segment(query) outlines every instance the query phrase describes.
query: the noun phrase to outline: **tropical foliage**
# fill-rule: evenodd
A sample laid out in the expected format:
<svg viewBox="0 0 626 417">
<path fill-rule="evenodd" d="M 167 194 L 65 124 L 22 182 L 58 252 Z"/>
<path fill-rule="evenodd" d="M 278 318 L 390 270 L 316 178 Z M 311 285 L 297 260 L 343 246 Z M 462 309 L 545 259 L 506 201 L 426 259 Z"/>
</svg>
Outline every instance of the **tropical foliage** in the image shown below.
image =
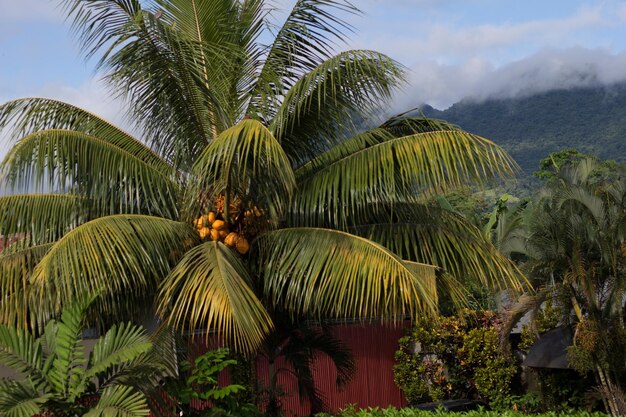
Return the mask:
<svg viewBox="0 0 626 417">
<path fill-rule="evenodd" d="M 464 412 L 448 412 L 443 409 L 433 411 L 429 411 L 410 408 L 396 409 L 392 407 L 384 409 L 377 408 L 363 409 L 358 409 L 353 406 L 349 406 L 334 415 L 337 417 L 434 417 L 440 417 L 444 416 L 449 417 L 521 417 L 529 415 L 521 411 L 488 411 L 483 409 Z M 567 412 L 552 412 L 533 414 L 537 417 L 605 417 L 608 415 L 600 412 L 576 411 L 571 411 Z M 320 413 L 316 417 L 330 417 L 334 414 L 324 413 Z"/>
<path fill-rule="evenodd" d="M 176 414 L 188 416 L 223 417 L 231 416 L 242 417 L 258 417 L 262 414 L 255 405 L 240 401 L 237 394 L 247 390 L 244 386 L 237 384 L 229 384 L 219 385 L 219 375 L 223 371 L 237 365 L 237 360 L 230 357 L 228 349 L 210 350 L 194 359 L 192 364 L 188 361 L 182 361 L 180 365 L 181 374 L 176 378 L 171 378 L 165 382 L 165 387 L 172 400 L 176 405 Z M 211 400 L 211 407 L 204 410 L 198 410 L 193 407 L 193 400 Z"/>
<path fill-rule="evenodd" d="M 148 416 L 150 411 L 148 400 L 160 378 L 172 373 L 173 365 L 166 360 L 171 356 L 169 338 L 161 333 L 154 342 L 149 338 L 143 328 L 130 324 L 113 325 L 105 334 L 95 341 L 89 355 L 85 357 L 86 344 L 81 337 L 87 310 L 91 302 L 79 302 L 71 305 L 64 310 L 59 321 L 53 319 L 48 322 L 42 335 L 37 338 L 26 330 L 0 324 L 0 363 L 20 374 L 24 379 L 3 379 L 0 383 L 0 414 L 9 417 L 28 417 L 46 412 L 61 415 L 107 416 L 111 415 Z"/>
<path fill-rule="evenodd" d="M 5 323 L 42 328 L 46 320 L 62 309 L 66 301 L 101 291 L 98 305 L 102 318 L 125 317 L 156 303 L 160 316 L 181 330 L 216 329 L 237 351 L 255 350 L 275 326 L 267 308 L 275 305 L 292 317 L 385 318 L 426 315 L 436 310 L 438 289 L 459 289 L 455 279 L 473 280 L 489 287 L 520 286 L 517 270 L 460 215 L 426 203 L 441 190 L 508 174 L 516 168 L 510 157 L 492 142 L 439 121 L 401 115 L 364 132 L 355 132 L 352 121 L 383 105 L 403 79 L 403 68 L 387 57 L 374 51 L 356 50 L 334 53 L 334 47 L 351 28 L 340 16 L 357 10 L 342 0 L 298 0 L 279 27 L 272 26 L 269 11 L 262 0 L 67 0 L 63 1 L 86 56 L 99 56 L 99 68 L 113 91 L 127 103 L 129 118 L 139 139 L 95 115 L 67 103 L 41 98 L 19 99 L 0 106 L 0 126 L 11 128 L 15 143 L 2 164 L 2 181 L 12 194 L 0 198 L 0 235 L 20 238 L 0 256 L 2 298 L 0 317 Z"/>
<path fill-rule="evenodd" d="M 310 406 L 310 413 L 313 414 L 328 409 L 326 400 L 315 383 L 313 366 L 315 359 L 324 356 L 328 357 L 333 364 L 337 374 L 335 382 L 338 389 L 343 388 L 349 382 L 356 371 L 356 364 L 351 352 L 339 339 L 335 337 L 331 326 L 315 326 L 311 323 L 305 322 L 294 324 L 290 320 L 280 319 L 281 315 L 274 315 L 276 328 L 268 337 L 259 353 L 261 357 L 266 358 L 268 363 L 268 377 L 267 384 L 259 387 L 259 400 L 265 411 L 265 415 L 269 417 L 277 417 L 281 415 L 283 397 L 289 394 L 279 382 L 280 374 L 290 374 L 295 376 L 297 383 L 297 390 L 300 401 L 306 400 Z"/>
<path fill-rule="evenodd" d="M 457 316 L 443 317 L 436 321 L 420 321 L 399 340 L 399 350 L 395 353 L 394 379 L 411 404 L 462 398 L 474 398 L 489 403 L 495 407 L 510 394 L 511 383 L 516 371 L 512 359 L 500 351 L 499 337 L 502 323 L 494 312 L 462 310 Z"/>
<path fill-rule="evenodd" d="M 500 247 L 523 262 L 523 267 L 537 286 L 545 289 L 518 306 L 515 316 L 519 317 L 526 308 L 537 308 L 547 298 L 552 297 L 562 314 L 558 323 L 575 325 L 574 345 L 570 349 L 570 364 L 581 371 L 593 371 L 597 376 L 607 409 L 614 415 L 623 414 L 623 397 L 618 384 L 625 367 L 624 351 L 626 336 L 623 321 L 623 302 L 626 291 L 626 253 L 624 249 L 626 218 L 626 184 L 623 173 L 618 167 L 609 168 L 606 164 L 591 158 L 584 158 L 556 169 L 550 186 L 544 189 L 537 200 L 525 209 L 518 209 L 504 215 L 499 226 Z"/>
</svg>

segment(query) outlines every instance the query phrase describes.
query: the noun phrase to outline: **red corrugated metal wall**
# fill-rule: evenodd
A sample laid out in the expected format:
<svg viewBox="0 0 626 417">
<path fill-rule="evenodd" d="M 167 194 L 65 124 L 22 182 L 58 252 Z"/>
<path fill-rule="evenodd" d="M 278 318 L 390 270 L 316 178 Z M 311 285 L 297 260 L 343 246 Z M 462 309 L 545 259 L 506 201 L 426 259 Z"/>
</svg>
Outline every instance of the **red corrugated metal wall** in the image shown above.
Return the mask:
<svg viewBox="0 0 626 417">
<path fill-rule="evenodd" d="M 393 370 L 394 354 L 398 347 L 398 340 L 403 334 L 403 327 L 387 327 L 379 325 L 348 325 L 335 328 L 335 333 L 353 352 L 357 365 L 357 372 L 352 381 L 342 390 L 338 391 L 335 383 L 336 373 L 331 361 L 326 357 L 319 357 L 314 365 L 314 374 L 317 386 L 323 394 L 330 411 L 336 411 L 350 404 L 354 404 L 358 407 L 383 407 L 394 406 L 398 408 L 406 405 L 405 399 L 393 380 Z M 282 399 L 285 416 L 309 415 L 309 403 L 301 404 L 299 400 L 295 378 L 287 372 L 282 372 L 279 376 L 279 381 L 287 395 Z M 257 373 L 260 380 L 267 384 L 267 361 L 258 361 L 257 366 Z"/>
</svg>

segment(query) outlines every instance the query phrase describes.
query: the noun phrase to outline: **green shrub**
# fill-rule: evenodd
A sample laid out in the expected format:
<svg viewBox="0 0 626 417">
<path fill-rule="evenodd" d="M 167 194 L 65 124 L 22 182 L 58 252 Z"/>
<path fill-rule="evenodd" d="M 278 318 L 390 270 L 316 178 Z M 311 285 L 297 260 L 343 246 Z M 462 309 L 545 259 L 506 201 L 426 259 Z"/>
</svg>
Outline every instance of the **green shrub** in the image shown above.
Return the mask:
<svg viewBox="0 0 626 417">
<path fill-rule="evenodd" d="M 480 410 L 464 412 L 447 412 L 442 409 L 434 411 L 425 411 L 408 408 L 400 409 L 391 408 L 383 409 L 376 408 L 364 409 L 359 410 L 353 406 L 349 406 L 336 414 L 322 413 L 315 415 L 318 417 L 444 417 L 524 417 L 529 415 L 519 411 L 503 411 L 505 412 Z M 608 415 L 597 412 L 575 411 L 577 412 L 551 412 L 536 414 L 529 414 L 536 417 L 608 417 Z"/>
<path fill-rule="evenodd" d="M 211 417 L 257 417 L 261 415 L 258 409 L 252 404 L 241 400 L 241 393 L 247 391 L 244 386 L 237 384 L 232 384 L 224 386 L 219 386 L 218 381 L 219 374 L 227 368 L 237 365 L 237 360 L 233 359 L 228 349 L 211 350 L 196 358 L 193 364 L 186 362 L 181 363 L 181 371 L 186 377 L 168 381 L 166 389 L 178 402 L 176 411 L 186 416 Z M 206 410 L 195 410 L 191 405 L 194 400 L 211 400 L 212 406 Z"/>
<path fill-rule="evenodd" d="M 478 398 L 490 402 L 502 400 L 508 396 L 512 379 L 517 371 L 510 358 L 502 354 L 499 348 L 499 329 L 501 322 L 493 311 L 474 311 L 464 310 L 458 316 L 442 318 L 438 321 L 421 321 L 404 337 L 399 340 L 400 349 L 395 354 L 394 378 L 397 384 L 404 393 L 409 403 L 416 404 L 421 402 L 434 401 L 456 398 Z"/>
</svg>

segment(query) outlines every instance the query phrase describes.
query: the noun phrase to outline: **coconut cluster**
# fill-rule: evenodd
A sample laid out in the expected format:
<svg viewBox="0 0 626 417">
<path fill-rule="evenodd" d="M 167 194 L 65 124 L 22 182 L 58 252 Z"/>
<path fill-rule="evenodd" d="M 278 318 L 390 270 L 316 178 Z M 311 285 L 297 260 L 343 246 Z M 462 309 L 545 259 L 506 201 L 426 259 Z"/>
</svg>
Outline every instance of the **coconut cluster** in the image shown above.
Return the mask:
<svg viewBox="0 0 626 417">
<path fill-rule="evenodd" d="M 214 206 L 214 210 L 198 217 L 193 221 L 196 227 L 200 238 L 204 240 L 219 241 L 232 248 L 243 255 L 247 254 L 250 249 L 249 239 L 253 238 L 257 233 L 256 227 L 262 216 L 262 211 L 255 207 L 250 209 L 244 210 L 237 199 L 229 205 L 231 223 L 229 224 L 225 221 L 223 213 L 224 207 L 224 200 L 223 196 L 219 196 L 216 200 Z"/>
</svg>

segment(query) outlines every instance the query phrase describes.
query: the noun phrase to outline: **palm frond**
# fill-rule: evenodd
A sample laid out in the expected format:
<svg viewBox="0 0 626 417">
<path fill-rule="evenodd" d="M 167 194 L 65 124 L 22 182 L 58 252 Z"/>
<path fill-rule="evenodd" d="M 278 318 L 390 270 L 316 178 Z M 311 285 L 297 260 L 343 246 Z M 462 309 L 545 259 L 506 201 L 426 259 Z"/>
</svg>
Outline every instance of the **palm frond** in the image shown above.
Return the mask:
<svg viewBox="0 0 626 417">
<path fill-rule="evenodd" d="M 40 395 L 33 385 L 27 382 L 8 380 L 0 380 L 0 413 L 6 417 L 29 417 L 40 414 L 42 410 L 41 407 L 52 395 L 46 394 Z"/>
<path fill-rule="evenodd" d="M 469 306 L 469 292 L 464 284 L 453 276 L 440 268 L 432 265 L 411 261 L 404 260 L 403 262 L 407 268 L 413 272 L 417 279 L 421 279 L 435 297 L 437 303 L 439 303 L 443 297 L 447 297 L 457 309 L 463 308 Z"/>
<path fill-rule="evenodd" d="M 346 32 L 352 31 L 350 25 L 336 13 L 358 13 L 357 9 L 345 0 L 298 0 L 280 28 L 276 34 L 270 46 L 256 82 L 250 93 L 252 99 L 247 114 L 257 115 L 266 120 L 271 119 L 279 98 L 286 93 L 297 80 L 331 56 L 336 42 L 345 40 Z"/>
<path fill-rule="evenodd" d="M 403 71 L 401 66 L 385 55 L 373 51 L 353 50 L 340 53 L 326 60 L 296 81 L 289 90 L 277 111 L 270 128 L 275 134 L 292 160 L 300 161 L 305 160 L 324 151 L 344 140 L 340 132 L 350 130 L 345 124 L 359 114 L 366 114 L 380 106 L 391 97 L 392 90 L 398 87 L 403 78 Z"/>
<path fill-rule="evenodd" d="M 438 305 L 439 299 L 439 295 L 437 285 L 437 276 L 438 268 L 435 266 L 412 261 L 403 260 L 404 265 L 415 277 L 415 279 L 421 281 L 429 294 L 432 294 L 435 305 Z"/>
<path fill-rule="evenodd" d="M 31 244 L 42 244 L 57 240 L 67 232 L 81 223 L 89 219 L 91 215 L 97 217 L 98 213 L 90 213 L 88 200 L 82 197 L 69 194 L 25 194 L 21 195 L 0 196 L 0 234 L 5 240 L 5 244 L 16 237 L 27 238 Z"/>
<path fill-rule="evenodd" d="M 310 322 L 298 323 L 293 323 L 284 317 L 278 318 L 277 329 L 268 337 L 264 346 L 270 360 L 275 362 L 279 357 L 284 359 L 290 366 L 298 384 L 298 393 L 301 400 L 307 399 L 311 406 L 311 413 L 318 413 L 328 409 L 325 397 L 315 384 L 314 371 L 314 360 L 322 355 L 328 357 L 334 365 L 337 374 L 336 383 L 338 388 L 345 386 L 351 379 L 356 371 L 356 363 L 350 349 L 334 336 L 330 326 L 318 325 Z"/>
<path fill-rule="evenodd" d="M 211 190 L 214 197 L 218 194 L 246 196 L 262 207 L 268 209 L 271 218 L 280 218 L 287 208 L 291 196 L 295 187 L 295 181 L 289 160 L 280 145 L 268 129 L 256 120 L 248 119 L 225 131 L 207 147 L 194 167 L 194 174 L 198 180 L 190 192 L 193 201 L 205 190 Z"/>
<path fill-rule="evenodd" d="M 557 207 L 560 209 L 565 209 L 569 205 L 573 205 L 586 210 L 593 220 L 596 225 L 602 227 L 606 222 L 606 218 L 607 214 L 605 204 L 602 198 L 594 194 L 587 189 L 585 187 L 573 184 L 569 184 L 566 188 L 557 192 Z"/>
<path fill-rule="evenodd" d="M 152 147 L 178 167 L 188 170 L 192 162 L 211 139 L 229 124 L 223 113 L 226 76 L 222 73 L 227 70 L 221 63 L 227 60 L 230 53 L 225 45 L 215 45 L 211 48 L 185 38 L 175 29 L 157 19 L 150 13 L 145 13 L 142 22 L 132 35 L 133 41 L 124 43 L 102 61 L 108 75 L 106 79 L 129 105 L 129 115 L 146 133 Z M 210 73 L 202 66 L 203 56 L 214 64 Z M 145 66 L 144 62 L 153 62 L 155 65 Z"/>
<path fill-rule="evenodd" d="M 77 0 L 63 0 L 63 5 L 68 16 L 72 21 L 72 28 L 78 36 L 82 47 L 87 56 L 92 56 L 100 50 L 110 47 L 111 43 L 128 34 L 128 26 L 133 25 L 140 19 L 143 11 L 139 0 L 97 0 L 93 1 Z"/>
<path fill-rule="evenodd" d="M 60 320 L 55 322 L 56 326 L 47 326 L 45 334 L 46 340 L 50 341 L 54 340 L 52 356 L 52 365 L 47 374 L 48 378 L 56 393 L 68 396 L 71 403 L 83 393 L 86 387 L 79 385 L 85 370 L 81 365 L 84 360 L 84 346 L 82 342 L 82 330 L 87 310 L 93 302 L 95 296 L 91 295 L 74 302 L 69 306 L 63 309 Z"/>
<path fill-rule="evenodd" d="M 213 241 L 202 244 L 190 250 L 168 276 L 162 284 L 158 298 L 159 312 L 168 323 L 179 329 L 202 330 L 208 335 L 211 330 L 215 330 L 239 351 L 251 352 L 260 345 L 272 326 L 272 321 L 252 289 L 252 280 L 241 259 L 235 252 L 221 243 Z"/>
<path fill-rule="evenodd" d="M 98 403 L 89 411 L 83 416 L 88 417 L 135 417 L 148 416 L 150 412 L 145 396 L 140 392 L 135 391 L 132 387 L 128 387 L 120 385 L 115 385 L 104 389 Z"/>
<path fill-rule="evenodd" d="M 53 243 L 32 246 L 25 242 L 16 242 L 5 248 L 0 255 L 0 292 L 1 296 L 0 303 L 0 323 L 25 328 L 30 327 L 35 321 L 35 305 L 31 297 L 31 290 L 30 277 L 35 267 L 51 247 Z"/>
<path fill-rule="evenodd" d="M 512 259 L 520 255 L 524 255 L 526 252 L 527 231 L 524 225 L 528 224 L 526 217 L 529 215 L 530 211 L 526 202 L 523 202 L 512 208 L 505 211 L 497 217 L 497 222 L 494 229 L 490 230 L 488 234 L 495 245 L 502 254 Z"/>
<path fill-rule="evenodd" d="M 135 0 L 65 0 L 69 16 L 73 19 L 75 30 L 79 33 L 83 49 L 89 57 L 101 50 L 102 56 L 97 67 L 107 71 L 106 80 L 129 105 L 128 116 L 146 132 L 152 146 L 174 164 L 188 169 L 193 160 L 224 123 L 221 110 L 223 102 L 222 93 L 225 89 L 222 63 L 231 54 L 229 45 L 212 44 L 210 48 L 196 40 L 188 38 L 171 22 L 141 7 L 140 2 Z M 211 62 L 213 71 L 207 72 L 202 62 Z M 156 13 L 164 14 L 162 9 Z"/>
<path fill-rule="evenodd" d="M 47 130 L 28 135 L 19 141 L 9 152 L 2 163 L 4 178 L 12 189 L 43 189 L 65 191 L 71 190 L 78 194 L 92 199 L 97 211 L 100 205 L 102 210 L 151 213 L 172 217 L 177 215 L 176 199 L 178 187 L 171 176 L 171 170 L 163 171 L 163 165 L 155 166 L 144 161 L 128 150 L 117 146 L 104 139 L 79 132 L 64 130 Z M 144 148 L 139 147 L 140 154 Z"/>
<path fill-rule="evenodd" d="M 396 137 L 407 136 L 412 134 L 439 131 L 447 131 L 462 130 L 457 126 L 452 124 L 444 120 L 437 119 L 418 116 L 410 116 L 409 112 L 391 117 L 378 127 L 387 131 Z"/>
<path fill-rule="evenodd" d="M 259 62 L 263 53 L 257 41 L 264 28 L 264 19 L 267 13 L 263 0 L 249 0 L 244 2 L 201 0 L 184 1 L 170 0 L 158 0 L 156 3 L 163 20 L 177 27 L 185 36 L 199 46 L 204 46 L 213 51 L 217 49 L 224 51 L 220 60 L 200 49 L 199 57 L 202 71 L 201 81 L 207 87 L 224 98 L 221 109 L 230 123 L 240 120 L 245 112 L 251 86 L 257 75 Z M 214 74 L 218 74 L 223 82 L 215 82 Z"/>
<path fill-rule="evenodd" d="M 513 288 L 520 291 L 526 280 L 524 276 L 511 261 L 505 258 L 484 236 L 479 229 L 459 215 L 441 208 L 415 204 L 382 204 L 369 206 L 367 216 L 364 220 L 353 219 L 347 227 L 347 231 L 379 243 L 403 259 L 434 265 L 453 276 L 458 280 L 473 281 L 493 289 Z"/>
<path fill-rule="evenodd" d="M 25 329 L 19 329 L 12 326 L 0 325 L 0 363 L 4 366 L 9 368 L 29 378 L 35 386 L 46 383 L 46 378 L 42 372 L 43 359 L 42 348 L 40 341 L 36 339 Z"/>
<path fill-rule="evenodd" d="M 123 323 L 119 325 L 114 325 L 106 332 L 104 336 L 100 337 L 94 345 L 89 357 L 87 365 L 87 370 L 83 376 L 83 381 L 80 385 L 84 385 L 90 380 L 98 376 L 105 375 L 112 367 L 117 366 L 121 363 L 130 363 L 147 352 L 152 348 L 152 344 L 144 329 L 135 325 Z M 116 373 L 121 370 L 115 369 Z"/>
<path fill-rule="evenodd" d="M 168 397 L 163 395 L 162 384 L 164 378 L 178 378 L 178 367 L 176 345 L 172 329 L 166 326 L 161 326 L 149 339 L 152 345 L 150 350 L 122 366 L 116 368 L 114 372 L 107 374 L 101 386 L 116 385 L 130 386 L 143 393 L 146 397 L 150 408 L 156 417 L 169 416 L 167 411 L 171 405 Z"/>
<path fill-rule="evenodd" d="M 137 307 L 138 301 L 153 293 L 161 279 L 169 273 L 172 264 L 182 255 L 188 245 L 185 241 L 195 241 L 199 238 L 190 225 L 161 218 L 139 215 L 114 215 L 97 219 L 84 224 L 69 232 L 52 247 L 35 268 L 32 278 L 34 295 L 39 304 L 40 321 L 59 311 L 67 301 L 96 293 L 102 294 L 97 301 L 102 315 L 133 311 L 133 307 Z"/>
<path fill-rule="evenodd" d="M 14 100 L 0 105 L 0 129 L 10 126 L 12 127 L 12 135 L 16 140 L 30 134 L 44 130 L 72 130 L 100 138 L 126 151 L 142 161 L 165 173 L 172 172 L 172 169 L 162 158 L 149 148 L 126 132 L 98 116 L 86 110 L 71 104 L 48 98 L 33 97 Z"/>
<path fill-rule="evenodd" d="M 470 183 L 481 183 L 490 178 L 509 175 L 515 170 L 516 164 L 503 150 L 492 142 L 472 134 L 460 131 L 437 131 L 397 137 L 380 128 L 364 133 L 332 149 L 295 171 L 299 189 L 294 198 L 294 212 L 296 216 L 307 214 L 330 221 L 340 227 L 344 227 L 347 217 L 361 217 L 364 206 L 414 200 L 418 196 L 426 197 L 440 191 Z"/>
<path fill-rule="evenodd" d="M 430 314 L 436 310 L 435 296 L 425 281 L 416 276 L 397 256 L 382 246 L 368 239 L 335 230 L 315 228 L 288 228 L 262 234 L 253 244 L 253 252 L 264 287 L 264 296 L 274 305 L 280 306 L 295 315 L 322 317 L 373 319 L 377 318 L 398 320 L 407 316 L 414 318 L 422 314 Z"/>
</svg>

